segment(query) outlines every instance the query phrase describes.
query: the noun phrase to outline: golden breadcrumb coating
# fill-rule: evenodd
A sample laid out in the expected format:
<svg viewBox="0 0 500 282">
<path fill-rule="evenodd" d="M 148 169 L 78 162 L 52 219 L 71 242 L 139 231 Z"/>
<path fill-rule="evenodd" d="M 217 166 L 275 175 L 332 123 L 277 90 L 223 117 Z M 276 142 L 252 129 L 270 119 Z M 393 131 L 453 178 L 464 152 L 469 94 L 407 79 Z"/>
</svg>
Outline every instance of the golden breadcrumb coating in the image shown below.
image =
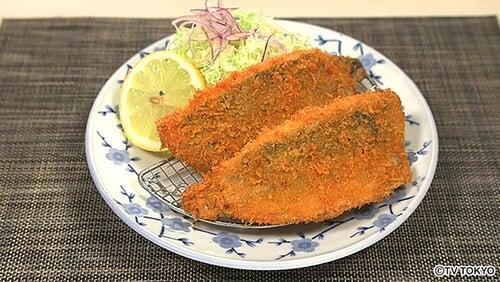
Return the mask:
<svg viewBox="0 0 500 282">
<path fill-rule="evenodd" d="M 339 56 L 333 56 L 317 49 L 297 51 L 268 60 L 239 72 L 235 72 L 217 84 L 198 92 L 184 109 L 167 115 L 157 122 L 157 128 L 163 147 L 167 148 L 178 158 L 193 166 L 198 171 L 204 173 L 222 161 L 231 157 L 248 142 L 254 139 L 263 128 L 276 126 L 304 107 L 326 104 L 336 98 L 356 93 L 357 83 L 366 74 L 358 60 Z"/>
<path fill-rule="evenodd" d="M 325 106 L 307 108 L 275 128 L 264 131 L 232 158 L 223 162 L 204 177 L 204 181 L 190 187 L 183 193 L 182 200 L 183 208 L 189 212 L 196 218 L 211 220 L 227 217 L 251 224 L 287 224 L 305 222 L 318 222 L 334 218 L 350 210 L 385 198 L 398 187 L 411 181 L 411 173 L 404 147 L 404 115 L 398 96 L 389 89 L 339 99 Z"/>
</svg>

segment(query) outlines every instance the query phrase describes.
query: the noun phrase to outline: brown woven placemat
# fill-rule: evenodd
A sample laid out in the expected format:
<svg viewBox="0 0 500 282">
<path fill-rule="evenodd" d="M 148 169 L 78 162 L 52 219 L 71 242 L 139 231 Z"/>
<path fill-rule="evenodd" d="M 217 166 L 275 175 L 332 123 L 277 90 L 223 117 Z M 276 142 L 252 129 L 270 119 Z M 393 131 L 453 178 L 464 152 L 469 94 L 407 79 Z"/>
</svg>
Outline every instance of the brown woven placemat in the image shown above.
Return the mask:
<svg viewBox="0 0 500 282">
<path fill-rule="evenodd" d="M 370 248 L 335 262 L 297 270 L 266 272 L 234 270 L 198 263 L 164 250 L 143 238 L 128 227 L 109 209 L 99 195 L 89 175 L 84 153 L 84 138 L 87 116 L 93 101 L 102 85 L 115 69 L 136 52 L 172 31 L 168 20 L 97 19 L 4 20 L 0 30 L 0 279 L 51 280 L 99 279 L 134 280 L 271 280 L 419 280 L 431 278 L 435 264 L 464 265 L 499 265 L 499 231 L 500 61 L 500 33 L 495 17 L 475 18 L 341 19 L 300 19 L 307 22 L 335 29 L 362 40 L 382 52 L 408 73 L 422 91 L 434 113 L 440 138 L 439 164 L 429 193 L 411 218 L 388 237 Z"/>
</svg>

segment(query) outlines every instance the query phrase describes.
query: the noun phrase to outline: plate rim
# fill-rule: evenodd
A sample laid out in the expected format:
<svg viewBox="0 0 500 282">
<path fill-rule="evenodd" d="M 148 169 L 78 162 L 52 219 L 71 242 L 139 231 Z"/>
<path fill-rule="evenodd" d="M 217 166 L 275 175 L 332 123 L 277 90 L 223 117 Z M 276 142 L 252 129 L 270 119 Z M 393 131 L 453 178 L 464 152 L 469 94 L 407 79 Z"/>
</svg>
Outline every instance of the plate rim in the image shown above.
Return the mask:
<svg viewBox="0 0 500 282">
<path fill-rule="evenodd" d="M 429 166 L 426 173 L 426 177 L 420 187 L 419 191 L 399 220 L 389 225 L 384 232 L 377 232 L 353 244 L 335 251 L 314 256 L 281 261 L 237 260 L 206 254 L 176 245 L 151 234 L 148 230 L 136 224 L 114 201 L 112 197 L 107 191 L 94 165 L 93 148 L 91 141 L 91 133 L 93 129 L 92 119 L 104 95 L 111 86 L 110 81 L 129 61 L 139 54 L 141 50 L 133 55 L 121 65 L 117 69 L 106 81 L 94 100 L 88 116 L 85 134 L 85 151 L 87 164 L 93 181 L 97 189 L 109 208 L 127 225 L 143 237 L 163 248 L 182 256 L 201 262 L 213 265 L 238 269 L 253 270 L 280 270 L 301 268 L 334 261 L 353 254 L 367 248 L 385 238 L 395 230 L 412 215 L 427 193 L 436 171 L 439 151 L 439 142 L 437 129 L 432 112 L 425 98 L 412 79 L 397 65 L 381 52 L 359 40 L 337 31 L 320 26 L 303 22 L 280 19 L 276 21 L 288 25 L 297 25 L 337 33 L 348 39 L 356 41 L 369 47 L 384 57 L 388 63 L 400 70 L 403 76 L 408 81 L 407 86 L 412 89 L 416 99 L 424 105 L 425 115 L 429 122 L 432 144 L 432 152 Z M 147 49 L 173 35 L 169 35 L 154 42 L 143 49 Z"/>
</svg>

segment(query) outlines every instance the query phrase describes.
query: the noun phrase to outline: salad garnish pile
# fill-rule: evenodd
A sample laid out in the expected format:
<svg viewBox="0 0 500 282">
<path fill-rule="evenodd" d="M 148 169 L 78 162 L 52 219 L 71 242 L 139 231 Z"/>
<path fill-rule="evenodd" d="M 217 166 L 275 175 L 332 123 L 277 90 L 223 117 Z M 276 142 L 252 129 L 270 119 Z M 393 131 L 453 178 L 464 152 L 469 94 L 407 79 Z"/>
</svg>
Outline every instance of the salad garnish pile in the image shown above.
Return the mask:
<svg viewBox="0 0 500 282">
<path fill-rule="evenodd" d="M 226 76 L 231 72 L 241 70 L 251 65 L 256 64 L 266 59 L 298 49 L 310 48 L 310 39 L 295 33 L 291 33 L 280 27 L 274 19 L 254 12 L 244 12 L 234 8 L 223 8 L 221 1 L 217 1 L 216 6 L 211 6 L 205 0 L 205 8 L 191 10 L 192 14 L 179 17 L 171 23 L 176 27 L 176 32 L 172 43 L 171 50 L 189 60 L 201 70 L 208 84 L 214 84 Z"/>
</svg>

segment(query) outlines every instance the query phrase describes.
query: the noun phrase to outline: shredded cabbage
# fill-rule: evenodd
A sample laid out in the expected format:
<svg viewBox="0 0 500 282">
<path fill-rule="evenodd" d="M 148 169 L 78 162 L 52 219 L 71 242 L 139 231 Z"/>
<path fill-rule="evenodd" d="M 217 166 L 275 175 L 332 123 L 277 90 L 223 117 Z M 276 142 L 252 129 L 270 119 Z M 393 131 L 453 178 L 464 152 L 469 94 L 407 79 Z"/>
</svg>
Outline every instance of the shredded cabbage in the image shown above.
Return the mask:
<svg viewBox="0 0 500 282">
<path fill-rule="evenodd" d="M 235 11 L 234 15 L 242 29 L 254 34 L 245 39 L 232 41 L 212 63 L 212 50 L 205 34 L 201 28 L 180 27 L 178 28 L 171 46 L 172 51 L 188 59 L 199 68 L 204 75 L 208 84 L 214 84 L 225 77 L 231 72 L 241 70 L 249 66 L 261 62 L 264 54 L 266 59 L 298 49 L 311 48 L 310 38 L 302 36 L 298 34 L 286 32 L 272 18 L 251 12 Z M 268 40 L 269 42 L 267 49 L 265 47 Z"/>
</svg>

